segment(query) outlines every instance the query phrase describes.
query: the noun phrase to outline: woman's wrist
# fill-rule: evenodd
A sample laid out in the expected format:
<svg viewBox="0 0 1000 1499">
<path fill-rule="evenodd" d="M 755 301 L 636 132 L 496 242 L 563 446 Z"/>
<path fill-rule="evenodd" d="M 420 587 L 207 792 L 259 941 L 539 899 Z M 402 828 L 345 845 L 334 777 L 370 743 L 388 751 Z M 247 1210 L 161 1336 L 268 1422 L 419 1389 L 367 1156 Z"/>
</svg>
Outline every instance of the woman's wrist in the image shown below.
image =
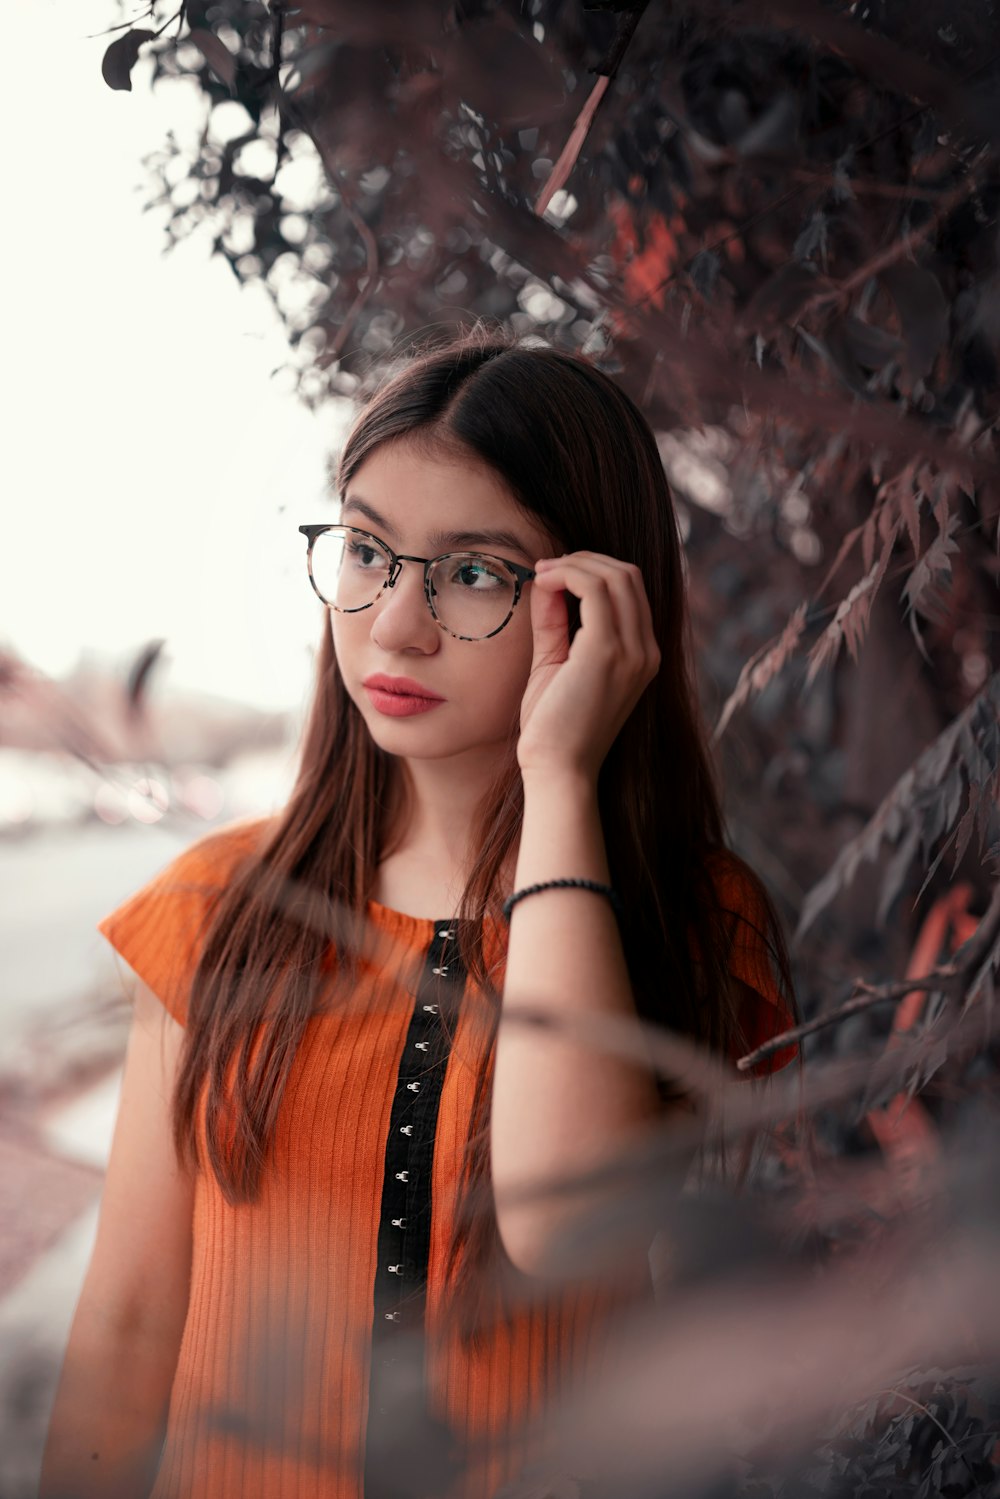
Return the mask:
<svg viewBox="0 0 1000 1499">
<path fill-rule="evenodd" d="M 584 803 L 597 802 L 597 779 L 582 767 L 564 766 L 536 766 L 521 769 L 522 783 L 526 806 L 529 800 L 543 800 L 548 804 L 552 798 L 564 799 L 568 802 Z"/>
<path fill-rule="evenodd" d="M 503 915 L 509 921 L 514 909 L 523 899 L 555 889 L 580 889 L 598 894 L 608 900 L 620 921 L 623 915 L 622 903 L 615 889 L 606 883 L 585 878 L 568 878 L 560 877 L 521 887 L 513 892 L 503 905 Z"/>
<path fill-rule="evenodd" d="M 609 883 L 607 863 L 596 786 L 585 774 L 567 771 L 537 770 L 524 777 L 524 811 L 515 873 L 515 889 L 543 880 L 557 878 L 589 878 Z"/>
</svg>

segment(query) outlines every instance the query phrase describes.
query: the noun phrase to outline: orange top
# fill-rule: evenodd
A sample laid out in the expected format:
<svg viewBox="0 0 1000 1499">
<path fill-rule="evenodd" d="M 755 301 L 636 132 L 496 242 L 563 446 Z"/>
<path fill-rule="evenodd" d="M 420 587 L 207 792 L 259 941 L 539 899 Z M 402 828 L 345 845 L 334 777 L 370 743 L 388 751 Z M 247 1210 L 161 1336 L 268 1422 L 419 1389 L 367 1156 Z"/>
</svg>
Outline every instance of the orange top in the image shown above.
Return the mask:
<svg viewBox="0 0 1000 1499">
<path fill-rule="evenodd" d="M 439 1315 L 439 1301 L 478 1067 L 483 1064 L 481 1027 L 470 1022 L 469 985 L 448 978 L 446 924 L 399 913 L 371 901 L 367 913 L 381 944 L 377 962 L 364 962 L 359 989 L 350 1002 L 310 1019 L 290 1074 L 258 1201 L 230 1206 L 209 1170 L 198 1170 L 195 1189 L 190 1300 L 171 1396 L 166 1437 L 152 1499 L 381 1499 L 390 1492 L 377 1478 L 379 1452 L 393 1448 L 439 1499 L 482 1499 L 518 1477 L 531 1452 L 504 1439 L 509 1423 L 538 1416 L 557 1387 L 602 1345 L 602 1294 L 578 1287 L 518 1313 L 510 1327 L 500 1325 L 480 1352 L 464 1348 Z M 189 848 L 100 923 L 98 928 L 182 1025 L 208 900 L 265 832 L 266 818 L 227 825 Z M 786 1025 L 765 953 L 741 922 L 731 970 L 758 991 L 762 1002 L 746 1023 L 752 1044 Z M 429 1426 L 415 1433 L 393 1425 L 392 1380 L 419 1348 Z M 445 1426 L 474 1458 L 464 1486 L 430 1478 L 431 1433 Z M 450 996 L 458 1007 L 453 1046 L 448 1050 L 439 1016 Z M 199 1160 L 204 1165 L 204 1111 L 199 1116 Z M 795 1054 L 788 1047 L 770 1062 L 778 1066 Z"/>
</svg>

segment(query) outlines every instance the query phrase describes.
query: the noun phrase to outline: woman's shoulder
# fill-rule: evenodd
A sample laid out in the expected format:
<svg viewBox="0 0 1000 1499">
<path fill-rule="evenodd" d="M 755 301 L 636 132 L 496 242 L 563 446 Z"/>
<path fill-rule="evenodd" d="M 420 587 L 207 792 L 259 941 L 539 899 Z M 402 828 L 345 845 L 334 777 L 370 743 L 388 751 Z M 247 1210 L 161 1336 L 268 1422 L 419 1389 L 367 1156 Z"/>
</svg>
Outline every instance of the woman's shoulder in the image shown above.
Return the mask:
<svg viewBox="0 0 1000 1499">
<path fill-rule="evenodd" d="M 784 944 L 774 904 L 760 876 L 742 857 L 727 847 L 717 846 L 706 852 L 703 861 L 703 870 L 709 884 L 712 900 L 719 914 L 730 945 L 730 965 L 753 971 L 740 974 L 763 992 L 769 992 L 772 986 L 767 980 L 771 958 Z"/>
<path fill-rule="evenodd" d="M 728 935 L 727 968 L 739 987 L 742 1003 L 741 1019 L 748 1052 L 795 1024 L 795 1007 L 787 964 L 787 954 L 776 911 L 760 876 L 742 857 L 723 845 L 710 849 L 703 860 L 718 909 L 723 914 Z M 795 1058 L 798 1049 L 793 1043 L 768 1056 L 754 1068 L 755 1075 L 776 1071 Z"/>
<path fill-rule="evenodd" d="M 713 846 L 704 851 L 694 871 L 693 885 L 700 915 L 708 917 L 710 907 L 715 920 L 720 920 L 728 944 L 730 968 L 753 969 L 752 975 L 741 972 L 755 987 L 762 987 L 760 981 L 770 967 L 765 956 L 773 946 L 774 927 L 769 898 L 759 876 L 740 856 L 726 846 Z M 699 923 L 692 922 L 690 940 L 695 961 L 700 961 Z M 763 989 L 767 993 L 772 986 L 765 982 Z"/>
<path fill-rule="evenodd" d="M 705 872 L 709 878 L 715 898 L 720 907 L 738 915 L 745 915 L 761 908 L 761 886 L 759 878 L 746 861 L 726 845 L 708 847 L 703 856 L 702 863 Z"/>
<path fill-rule="evenodd" d="M 261 849 L 276 824 L 276 818 L 257 816 L 238 819 L 211 830 L 193 841 L 98 923 L 98 930 L 181 1023 L 186 1023 L 186 1003 L 190 977 L 202 946 L 216 900 L 243 863 Z"/>
</svg>

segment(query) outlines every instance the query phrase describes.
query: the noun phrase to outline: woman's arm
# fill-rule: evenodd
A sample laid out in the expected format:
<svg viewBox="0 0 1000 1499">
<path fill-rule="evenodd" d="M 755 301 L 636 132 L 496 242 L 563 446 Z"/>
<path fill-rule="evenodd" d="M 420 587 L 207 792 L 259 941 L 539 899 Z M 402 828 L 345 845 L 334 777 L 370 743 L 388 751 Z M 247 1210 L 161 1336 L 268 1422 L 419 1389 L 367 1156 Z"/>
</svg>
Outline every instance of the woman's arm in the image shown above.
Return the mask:
<svg viewBox="0 0 1000 1499">
<path fill-rule="evenodd" d="M 185 1032 L 144 984 L 138 985 L 125 1061 L 119 1108 L 102 1198 L 96 1243 L 71 1326 L 43 1457 L 38 1499 L 140 1499 L 150 1491 L 158 1464 L 171 1389 L 188 1304 L 194 1185 L 192 1174 L 179 1171 L 171 1137 L 169 1105 Z"/>
<path fill-rule="evenodd" d="M 491 1159 L 499 1229 L 506 1253 L 518 1268 L 530 1274 L 543 1267 L 547 1245 L 563 1220 L 594 1204 L 594 1197 L 504 1204 L 504 1191 L 531 1183 L 576 1176 L 621 1151 L 629 1136 L 663 1115 L 652 1070 L 531 1025 L 506 1024 L 500 1019 L 492 1100 Z M 606 898 L 583 889 L 553 889 L 527 898 L 512 910 L 502 1012 L 524 1005 L 564 1019 L 609 1016 L 637 1018 L 615 913 Z M 524 816 L 514 889 L 554 878 L 575 877 L 610 883 L 596 790 L 586 777 L 524 774 Z"/>
<path fill-rule="evenodd" d="M 515 1187 L 574 1177 L 608 1162 L 664 1116 L 652 1066 L 533 1027 L 503 1025 L 503 1015 L 521 1004 L 567 1020 L 606 1017 L 639 1024 L 615 914 L 607 900 L 594 891 L 554 889 L 538 893 L 513 907 L 492 1098 L 491 1160 L 500 1236 L 512 1262 L 527 1273 L 544 1271 L 552 1235 L 596 1203 L 594 1195 L 512 1202 L 504 1196 Z M 612 744 L 662 663 L 641 572 L 635 564 L 582 550 L 561 558 L 538 560 L 530 600 L 534 655 L 522 702 L 517 750 L 525 802 L 514 889 L 564 876 L 610 883 L 597 791 L 600 769 Z M 580 599 L 580 626 L 570 643 L 566 592 Z"/>
</svg>

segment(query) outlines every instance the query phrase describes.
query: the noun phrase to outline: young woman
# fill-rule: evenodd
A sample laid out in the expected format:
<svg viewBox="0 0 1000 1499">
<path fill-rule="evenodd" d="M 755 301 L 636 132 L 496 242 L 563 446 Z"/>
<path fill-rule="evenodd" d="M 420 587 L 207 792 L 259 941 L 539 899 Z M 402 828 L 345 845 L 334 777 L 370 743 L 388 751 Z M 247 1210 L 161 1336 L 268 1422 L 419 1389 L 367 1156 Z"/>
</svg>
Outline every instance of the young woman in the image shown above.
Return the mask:
<svg viewBox="0 0 1000 1499">
<path fill-rule="evenodd" d="M 294 792 L 280 815 L 231 824 L 200 840 L 100 925 L 140 980 L 96 1245 L 72 1328 L 46 1454 L 42 1493 L 232 1499 L 484 1499 L 517 1478 L 531 1454 L 530 1423 L 600 1346 L 611 1304 L 587 1283 L 558 1285 L 558 1247 L 593 1200 L 522 1190 L 599 1167 L 685 1104 L 644 1058 L 573 1039 L 573 1022 L 659 1023 L 730 1059 L 791 1023 L 795 1010 L 780 924 L 760 881 L 729 850 L 692 682 L 679 529 L 652 431 L 622 389 L 588 362 L 476 326 L 450 345 L 412 355 L 363 408 L 339 461 L 339 514 L 305 531 L 310 581 L 325 606 L 315 694 Z M 499 1024 L 522 1007 L 551 1025 Z M 519 1305 L 508 1293 L 517 1282 L 546 1292 Z"/>
</svg>

